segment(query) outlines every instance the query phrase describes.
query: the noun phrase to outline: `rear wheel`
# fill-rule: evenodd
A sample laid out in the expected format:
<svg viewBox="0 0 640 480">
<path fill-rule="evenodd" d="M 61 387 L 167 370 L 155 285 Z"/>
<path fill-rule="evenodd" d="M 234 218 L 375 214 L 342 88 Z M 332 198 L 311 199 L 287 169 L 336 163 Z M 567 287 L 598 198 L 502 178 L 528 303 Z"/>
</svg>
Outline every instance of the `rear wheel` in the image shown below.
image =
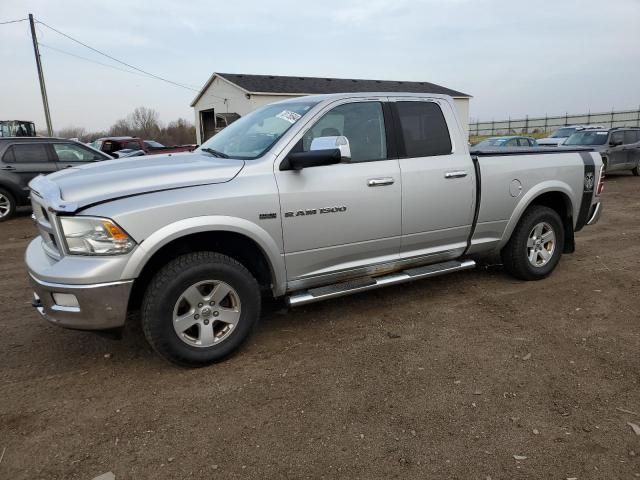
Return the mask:
<svg viewBox="0 0 640 480">
<path fill-rule="evenodd" d="M 212 252 L 197 252 L 184 255 L 173 260 L 157 273 L 147 289 L 142 306 L 142 322 L 145 335 L 152 347 L 162 356 L 172 362 L 184 366 L 203 366 L 223 359 L 235 351 L 250 335 L 258 321 L 261 303 L 259 286 L 255 279 L 245 267 L 230 257 Z"/>
<path fill-rule="evenodd" d="M 0 222 L 5 221 L 9 219 L 14 215 L 16 207 L 16 202 L 14 196 L 10 193 L 4 189 L 0 189 Z"/>
<path fill-rule="evenodd" d="M 559 262 L 564 244 L 564 230 L 561 218 L 555 210 L 544 206 L 534 205 L 527 210 L 516 227 L 509 241 L 502 251 L 502 258 L 505 269 L 513 276 L 522 280 L 539 280 L 548 276 L 555 268 Z"/>
<path fill-rule="evenodd" d="M 640 160 L 639 160 L 635 167 L 631 170 L 633 175 L 636 176 L 640 176 Z"/>
</svg>

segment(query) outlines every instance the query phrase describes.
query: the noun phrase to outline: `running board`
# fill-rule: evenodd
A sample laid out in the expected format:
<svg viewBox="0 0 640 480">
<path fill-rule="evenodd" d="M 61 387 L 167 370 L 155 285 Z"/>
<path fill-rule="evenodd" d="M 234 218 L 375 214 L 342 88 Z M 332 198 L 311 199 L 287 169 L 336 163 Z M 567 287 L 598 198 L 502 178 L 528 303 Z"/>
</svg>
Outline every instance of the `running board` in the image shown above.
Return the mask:
<svg viewBox="0 0 640 480">
<path fill-rule="evenodd" d="M 370 290 L 390 285 L 394 285 L 408 282 L 424 278 L 437 276 L 452 272 L 474 268 L 477 264 L 472 260 L 467 260 L 461 261 L 454 260 L 441 263 L 414 268 L 409 269 L 398 272 L 377 277 L 368 277 L 351 281 L 315 288 L 295 293 L 287 298 L 288 305 L 292 307 L 304 305 L 315 302 Z"/>
</svg>

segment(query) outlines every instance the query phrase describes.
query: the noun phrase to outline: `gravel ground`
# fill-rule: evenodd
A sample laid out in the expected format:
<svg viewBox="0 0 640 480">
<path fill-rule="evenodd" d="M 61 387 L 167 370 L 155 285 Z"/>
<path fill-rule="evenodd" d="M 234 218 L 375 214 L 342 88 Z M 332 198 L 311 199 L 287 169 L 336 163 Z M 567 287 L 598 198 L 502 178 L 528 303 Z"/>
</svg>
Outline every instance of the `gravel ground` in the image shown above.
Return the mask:
<svg viewBox="0 0 640 480">
<path fill-rule="evenodd" d="M 627 423 L 640 424 L 640 296 L 640 179 L 624 175 L 608 178 L 602 222 L 577 234 L 577 253 L 564 257 L 554 275 L 542 282 L 524 283 L 509 278 L 496 266 L 357 295 L 284 313 L 272 308 L 244 350 L 224 363 L 198 370 L 177 369 L 150 352 L 137 323 L 128 326 L 123 341 L 49 326 L 33 311 L 22 256 L 28 241 L 35 233 L 27 213 L 0 225 L 0 435 L 0 479 L 89 479 L 111 470 L 119 479 L 236 478 L 325 478 L 568 479 L 623 479 L 640 477 L 640 438 Z"/>
</svg>

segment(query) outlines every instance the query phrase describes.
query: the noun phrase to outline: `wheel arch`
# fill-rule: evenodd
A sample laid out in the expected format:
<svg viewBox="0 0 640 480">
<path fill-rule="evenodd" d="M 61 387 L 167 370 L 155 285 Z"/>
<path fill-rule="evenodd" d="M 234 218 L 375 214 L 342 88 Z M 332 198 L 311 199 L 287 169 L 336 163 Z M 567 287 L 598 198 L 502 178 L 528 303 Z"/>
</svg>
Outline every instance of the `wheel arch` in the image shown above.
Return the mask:
<svg viewBox="0 0 640 480">
<path fill-rule="evenodd" d="M 13 196 L 15 201 L 17 205 L 23 205 L 27 203 L 27 197 L 24 192 L 21 191 L 20 187 L 16 185 L 12 182 L 5 180 L 0 180 L 0 188 L 1 188 L 7 191 Z"/>
<path fill-rule="evenodd" d="M 517 205 L 508 223 L 501 241 L 499 245 L 500 249 L 504 247 L 510 239 L 518 223 L 528 208 L 534 205 L 542 205 L 550 208 L 556 211 L 560 216 L 562 220 L 565 232 L 565 239 L 563 249 L 563 253 L 572 253 L 575 249 L 574 230 L 576 214 L 576 206 L 572 199 L 575 195 L 571 187 L 564 183 L 560 182 L 547 182 L 547 183 L 529 191 L 521 200 Z"/>
<path fill-rule="evenodd" d="M 264 230 L 249 221 L 232 217 L 197 217 L 183 220 L 163 227 L 141 242 L 124 269 L 122 277 L 135 279 L 130 301 L 130 305 L 134 305 L 142 296 L 145 288 L 152 276 L 165 264 L 172 259 L 184 253 L 202 250 L 214 251 L 233 257 L 248 268 L 265 290 L 270 290 L 275 297 L 284 294 L 286 282 L 286 276 L 284 272 L 284 261 L 275 240 Z"/>
</svg>

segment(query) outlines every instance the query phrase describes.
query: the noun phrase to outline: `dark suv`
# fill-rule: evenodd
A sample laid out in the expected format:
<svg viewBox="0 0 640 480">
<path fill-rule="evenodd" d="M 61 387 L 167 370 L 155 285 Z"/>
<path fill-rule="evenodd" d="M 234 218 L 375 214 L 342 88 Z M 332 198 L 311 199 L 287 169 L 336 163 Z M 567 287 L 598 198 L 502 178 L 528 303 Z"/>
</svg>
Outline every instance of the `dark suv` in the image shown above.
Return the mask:
<svg viewBox="0 0 640 480">
<path fill-rule="evenodd" d="M 4 221 L 14 215 L 17 206 L 29 204 L 29 181 L 39 174 L 47 174 L 62 169 L 93 162 L 112 159 L 111 157 L 99 151 L 75 141 L 48 137 L 5 137 L 0 139 L 0 222 Z"/>
<path fill-rule="evenodd" d="M 640 176 L 640 128 L 628 127 L 619 127 L 611 129 L 591 129 L 579 131 L 573 134 L 564 142 L 563 147 L 584 146 L 590 146 L 600 153 L 607 172 L 630 170 L 636 176 Z"/>
</svg>

